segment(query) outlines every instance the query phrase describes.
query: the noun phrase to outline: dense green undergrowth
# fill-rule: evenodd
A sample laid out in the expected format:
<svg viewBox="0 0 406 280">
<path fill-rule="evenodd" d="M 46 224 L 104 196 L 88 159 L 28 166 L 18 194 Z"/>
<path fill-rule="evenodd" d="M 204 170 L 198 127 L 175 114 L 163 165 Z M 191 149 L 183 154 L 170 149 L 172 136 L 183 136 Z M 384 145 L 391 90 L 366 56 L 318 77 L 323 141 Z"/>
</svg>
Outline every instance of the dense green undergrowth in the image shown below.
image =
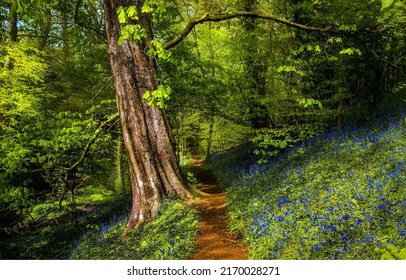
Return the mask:
<svg viewBox="0 0 406 280">
<path fill-rule="evenodd" d="M 66 259 L 72 248 L 84 233 L 99 226 L 100 224 L 109 222 L 115 220 L 117 216 L 127 215 L 130 204 L 129 195 L 118 195 L 114 196 L 106 189 L 101 186 L 89 186 L 80 191 L 82 196 L 78 200 L 78 210 L 76 222 L 69 205 L 65 205 L 59 212 L 59 206 L 57 201 L 52 200 L 48 200 L 35 206 L 31 211 L 30 216 L 35 219 L 32 223 L 25 225 L 10 227 L 0 228 L 0 236 L 1 240 L 0 253 L 0 259 Z"/>
<path fill-rule="evenodd" d="M 406 247 L 406 171 L 405 163 L 406 145 L 406 126 L 404 112 L 401 116 L 375 119 L 361 128 L 346 128 L 342 130 L 323 133 L 288 150 L 269 160 L 267 164 L 257 164 L 257 158 L 250 156 L 252 149 L 248 146 L 210 158 L 206 168 L 214 169 L 220 184 L 229 191 L 228 208 L 231 229 L 241 232 L 245 241 L 250 247 L 250 259 L 405 259 L 403 247 Z"/>
<path fill-rule="evenodd" d="M 69 207 L 65 207 L 61 211 L 57 211 L 58 206 L 56 201 L 49 201 L 37 205 L 32 212 L 33 216 L 42 216 L 36 223 L 26 228 L 16 228 L 1 229 L 0 259 L 142 259 L 186 259 L 194 250 L 194 241 L 197 234 L 198 215 L 196 210 L 179 201 L 166 200 L 160 210 L 158 218 L 145 226 L 130 232 L 126 238 L 121 238 L 130 210 L 130 195 L 115 196 L 111 193 L 90 186 L 83 189 L 77 206 L 82 210 L 78 217 L 76 223 L 69 211 Z"/>
</svg>

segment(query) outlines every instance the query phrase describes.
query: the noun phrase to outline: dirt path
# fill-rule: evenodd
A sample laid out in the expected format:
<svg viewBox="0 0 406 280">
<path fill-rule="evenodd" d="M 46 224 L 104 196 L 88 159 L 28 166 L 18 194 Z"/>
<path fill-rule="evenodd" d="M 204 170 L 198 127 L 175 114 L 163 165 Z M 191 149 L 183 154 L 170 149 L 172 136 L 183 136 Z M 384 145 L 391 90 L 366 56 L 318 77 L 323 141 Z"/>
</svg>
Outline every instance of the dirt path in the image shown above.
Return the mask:
<svg viewBox="0 0 406 280">
<path fill-rule="evenodd" d="M 200 213 L 199 234 L 197 241 L 197 251 L 189 258 L 193 260 L 240 260 L 247 259 L 247 250 L 236 234 L 230 233 L 227 226 L 228 222 L 225 209 L 226 193 L 221 191 L 217 185 L 214 175 L 209 171 L 200 171 L 201 161 L 196 160 L 194 163 L 194 170 L 196 175 L 202 182 L 204 186 L 200 189 L 202 192 L 202 199 L 196 201 L 197 206 Z"/>
</svg>

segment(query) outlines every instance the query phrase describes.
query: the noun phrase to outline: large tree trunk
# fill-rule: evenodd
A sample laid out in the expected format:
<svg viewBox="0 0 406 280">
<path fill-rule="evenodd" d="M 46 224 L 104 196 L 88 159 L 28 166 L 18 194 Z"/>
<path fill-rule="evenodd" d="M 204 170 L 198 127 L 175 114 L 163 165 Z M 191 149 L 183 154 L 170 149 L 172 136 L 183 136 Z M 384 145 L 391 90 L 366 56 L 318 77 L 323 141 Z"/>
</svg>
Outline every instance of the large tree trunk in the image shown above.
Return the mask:
<svg viewBox="0 0 406 280">
<path fill-rule="evenodd" d="M 142 97 L 147 90 L 151 92 L 157 88 L 157 77 L 154 59 L 145 54 L 149 41 L 153 38 L 150 15 L 139 12 L 145 0 L 105 0 L 104 4 L 105 12 L 105 21 L 108 39 L 108 51 L 116 88 L 117 100 L 126 151 L 128 153 L 132 193 L 132 210 L 124 234 L 129 230 L 138 226 L 155 217 L 164 196 L 176 196 L 186 200 L 192 198 L 191 193 L 181 175 L 172 144 L 169 129 L 163 112 L 160 108 L 148 105 L 146 100 Z M 124 42 L 120 47 L 118 43 L 121 27 L 119 23 L 116 11 L 119 6 L 128 6 L 137 5 L 140 17 L 139 22 L 148 33 L 148 37 L 141 42 Z"/>
</svg>

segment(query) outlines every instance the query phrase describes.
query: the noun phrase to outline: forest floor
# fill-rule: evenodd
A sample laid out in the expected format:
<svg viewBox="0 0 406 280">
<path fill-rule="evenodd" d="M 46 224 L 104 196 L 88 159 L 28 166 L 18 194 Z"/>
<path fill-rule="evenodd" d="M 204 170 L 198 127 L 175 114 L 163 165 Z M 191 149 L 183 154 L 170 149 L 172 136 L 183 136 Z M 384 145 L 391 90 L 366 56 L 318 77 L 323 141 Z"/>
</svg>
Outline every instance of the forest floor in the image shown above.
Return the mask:
<svg viewBox="0 0 406 280">
<path fill-rule="evenodd" d="M 202 160 L 193 160 L 193 170 L 196 176 L 203 184 L 200 190 L 202 198 L 195 201 L 200 214 L 199 227 L 199 234 L 196 243 L 196 252 L 189 258 L 193 260 L 242 260 L 247 259 L 248 254 L 247 249 L 237 234 L 229 231 L 228 224 L 228 219 L 226 213 L 226 199 L 227 193 L 222 191 L 217 185 L 215 177 L 211 171 L 201 171 Z"/>
</svg>

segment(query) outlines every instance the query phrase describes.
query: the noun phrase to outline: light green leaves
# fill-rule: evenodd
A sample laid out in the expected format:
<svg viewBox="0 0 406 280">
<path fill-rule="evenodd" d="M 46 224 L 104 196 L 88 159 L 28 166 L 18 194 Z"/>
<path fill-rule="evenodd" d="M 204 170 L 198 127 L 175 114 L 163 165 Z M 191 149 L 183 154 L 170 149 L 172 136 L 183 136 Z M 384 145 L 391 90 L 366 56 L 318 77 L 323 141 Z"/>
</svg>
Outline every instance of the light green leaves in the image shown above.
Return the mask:
<svg viewBox="0 0 406 280">
<path fill-rule="evenodd" d="M 393 4 L 394 0 L 381 0 L 382 4 L 381 9 L 382 10 L 389 7 Z"/>
<path fill-rule="evenodd" d="M 148 1 L 146 1 L 143 6 L 142 8 L 142 12 L 145 13 L 149 13 L 153 12 L 153 8 L 151 6 Z"/>
<path fill-rule="evenodd" d="M 318 100 L 316 100 L 312 98 L 303 98 L 301 99 L 297 99 L 297 102 L 302 106 L 305 108 L 312 107 L 315 105 L 322 109 L 323 107 L 322 103 Z"/>
<path fill-rule="evenodd" d="M 356 54 L 360 56 L 362 55 L 362 51 L 361 53 L 360 49 L 356 48 L 346 48 L 348 49 L 344 49 L 340 51 L 340 55 L 341 54 L 351 55 Z"/>
<path fill-rule="evenodd" d="M 133 21 L 138 21 L 139 17 L 138 12 L 136 6 L 132 6 L 126 7 L 120 6 L 117 10 L 118 19 L 121 24 L 125 24 L 121 30 L 121 35 L 118 40 L 118 45 L 122 45 L 125 40 L 132 42 L 136 41 L 140 41 L 148 36 L 144 28 L 140 24 L 136 23 L 126 24 L 126 23 Z"/>
<path fill-rule="evenodd" d="M 341 25 L 339 28 L 339 30 L 344 31 L 357 31 L 357 27 L 356 24 L 352 24 L 354 25 Z"/>
<path fill-rule="evenodd" d="M 125 39 L 126 40 L 131 41 L 129 42 L 140 41 L 148 36 L 144 28 L 139 24 L 130 24 L 132 25 L 127 25 L 122 28 L 121 31 L 121 35 L 119 39 L 118 40 L 118 44 L 121 46 Z"/>
<path fill-rule="evenodd" d="M 127 7 L 120 6 L 119 8 L 118 6 L 117 12 L 118 18 L 120 23 L 123 24 L 127 23 L 130 20 L 139 20 L 138 12 L 136 7 L 135 6 L 131 6 Z"/>
<path fill-rule="evenodd" d="M 163 48 L 163 43 L 160 41 L 155 40 L 151 40 L 150 45 L 151 43 L 149 50 L 148 49 L 148 54 L 153 57 L 157 57 L 164 60 L 169 60 L 171 56 L 171 52 L 168 51 Z"/>
<path fill-rule="evenodd" d="M 306 75 L 304 71 L 302 70 L 297 69 L 295 66 L 285 65 L 278 67 L 277 71 L 280 73 L 283 72 L 293 72 L 301 76 L 305 76 Z"/>
<path fill-rule="evenodd" d="M 157 106 L 161 108 L 165 108 L 165 102 L 169 99 L 172 92 L 172 90 L 169 86 L 159 85 L 157 89 L 152 92 L 148 91 L 147 90 L 143 96 L 143 98 L 147 100 L 149 106 Z"/>
</svg>

